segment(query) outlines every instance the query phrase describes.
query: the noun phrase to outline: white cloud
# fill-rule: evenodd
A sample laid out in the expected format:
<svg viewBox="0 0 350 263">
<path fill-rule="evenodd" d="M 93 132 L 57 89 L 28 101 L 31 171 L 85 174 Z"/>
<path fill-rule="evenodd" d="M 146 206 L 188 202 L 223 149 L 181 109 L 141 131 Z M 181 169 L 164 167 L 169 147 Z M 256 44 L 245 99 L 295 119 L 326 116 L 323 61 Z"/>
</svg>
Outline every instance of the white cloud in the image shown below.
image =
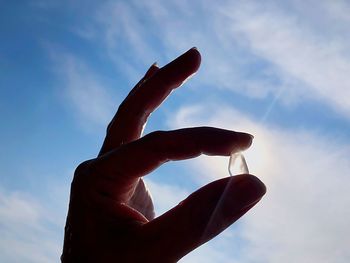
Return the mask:
<svg viewBox="0 0 350 263">
<path fill-rule="evenodd" d="M 331 28 L 316 28 L 297 13 L 283 11 L 274 6 L 266 7 L 266 4 L 260 4 L 252 4 L 234 5 L 228 8 L 223 9 L 223 12 L 229 20 L 229 32 L 237 36 L 248 45 L 252 49 L 254 53 L 275 65 L 277 69 L 281 71 L 281 77 L 283 78 L 285 74 L 289 78 L 294 78 L 303 84 L 300 89 L 296 86 L 292 87 L 305 96 L 318 97 L 336 109 L 350 116 L 350 88 L 350 79 L 348 75 L 350 68 L 349 43 L 344 40 L 330 34 Z M 321 9 L 314 5 L 310 12 L 314 12 Z M 338 16 L 338 10 L 334 10 L 333 16 Z M 329 5 L 334 7 L 334 3 Z M 305 95 L 309 93 L 312 95 Z"/>
<path fill-rule="evenodd" d="M 42 200 L 36 198 L 30 194 L 18 191 L 12 192 L 0 190 L 0 256 L 1 262 L 57 262 L 59 259 L 63 242 L 63 226 L 62 222 L 65 214 L 62 210 L 57 211 L 57 207 L 52 208 Z M 51 202 L 52 206 L 56 202 Z M 56 230 L 61 229 L 61 231 Z"/>
<path fill-rule="evenodd" d="M 131 5 L 121 1 L 108 1 L 105 5 L 101 5 L 97 11 L 95 17 L 98 27 L 98 34 L 96 34 L 96 38 L 99 44 L 105 45 L 108 58 L 112 60 L 119 70 L 131 80 L 135 80 L 139 75 L 138 69 L 141 69 L 154 63 L 157 57 L 156 54 L 160 52 L 154 48 L 151 43 L 147 42 L 149 32 L 146 24 L 135 16 L 134 9 Z M 87 31 L 86 26 L 83 31 Z M 90 30 L 90 35 L 92 34 Z"/>
<path fill-rule="evenodd" d="M 77 118 L 81 124 L 87 128 L 95 126 L 106 127 L 106 126 L 112 117 L 115 110 L 115 103 L 113 100 L 114 93 L 106 87 L 101 79 L 88 65 L 76 56 L 61 51 L 52 47 L 50 47 L 51 56 L 54 62 L 54 69 L 58 77 L 61 86 L 59 90 L 64 92 L 59 94 L 64 99 L 64 103 L 68 109 L 72 111 L 73 115 L 77 115 Z"/>
<path fill-rule="evenodd" d="M 348 158 L 350 154 L 350 146 L 334 138 L 326 137 L 300 130 L 284 130 L 280 128 L 255 123 L 241 113 L 231 108 L 221 106 L 219 110 L 206 104 L 206 107 L 194 106 L 181 109 L 172 127 L 179 127 L 199 125 L 209 125 L 232 129 L 248 131 L 256 136 L 252 148 L 246 154 L 248 164 L 251 170 L 265 182 L 269 191 L 260 204 L 243 220 L 242 228 L 236 229 L 236 237 L 240 237 L 247 245 L 234 257 L 239 257 L 241 262 L 299 262 L 303 263 L 316 262 L 335 262 L 340 263 L 347 262 L 350 256 L 348 248 L 350 241 L 350 212 L 345 208 L 350 206 L 350 197 L 348 193 L 350 162 Z M 198 174 L 197 180 L 202 184 L 220 177 L 227 176 L 227 158 L 216 158 L 204 157 L 193 161 L 190 169 L 195 170 L 194 174 Z M 231 253 L 226 250 L 221 253 Z"/>
<path fill-rule="evenodd" d="M 40 206 L 38 206 L 34 200 L 31 200 L 31 197 L 26 196 L 21 193 L 17 192 L 12 193 L 8 195 L 0 192 L 0 217 L 10 223 L 15 222 L 20 222 L 25 220 L 25 223 L 31 224 L 37 221 L 39 217 L 40 211 Z M 31 205 L 27 204 L 31 203 Z"/>
</svg>

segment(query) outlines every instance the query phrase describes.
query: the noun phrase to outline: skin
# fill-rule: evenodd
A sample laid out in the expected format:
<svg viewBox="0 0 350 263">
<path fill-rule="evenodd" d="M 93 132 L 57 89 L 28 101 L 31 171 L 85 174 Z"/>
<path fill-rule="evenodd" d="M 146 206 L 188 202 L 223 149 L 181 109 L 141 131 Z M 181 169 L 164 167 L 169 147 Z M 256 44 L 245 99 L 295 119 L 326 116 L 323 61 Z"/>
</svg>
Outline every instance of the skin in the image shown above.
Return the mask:
<svg viewBox="0 0 350 263">
<path fill-rule="evenodd" d="M 257 177 L 248 174 L 220 179 L 204 186 L 189 196 L 175 207 L 159 217 L 154 219 L 153 202 L 141 178 L 166 162 L 193 158 L 202 154 L 211 155 L 229 156 L 232 151 L 239 151 L 250 147 L 253 137 L 249 134 L 209 127 L 198 127 L 167 131 L 156 131 L 141 137 L 143 128 L 149 116 L 166 98 L 176 88 L 197 71 L 200 65 L 201 57 L 197 49 L 193 48 L 162 68 L 152 65 L 145 75 L 124 100 L 108 127 L 106 137 L 98 157 L 84 162 L 77 167 L 71 186 L 70 202 L 66 225 L 62 262 L 175 262 L 194 249 L 216 236 L 242 216 L 258 202 L 266 192 L 265 186 Z"/>
</svg>

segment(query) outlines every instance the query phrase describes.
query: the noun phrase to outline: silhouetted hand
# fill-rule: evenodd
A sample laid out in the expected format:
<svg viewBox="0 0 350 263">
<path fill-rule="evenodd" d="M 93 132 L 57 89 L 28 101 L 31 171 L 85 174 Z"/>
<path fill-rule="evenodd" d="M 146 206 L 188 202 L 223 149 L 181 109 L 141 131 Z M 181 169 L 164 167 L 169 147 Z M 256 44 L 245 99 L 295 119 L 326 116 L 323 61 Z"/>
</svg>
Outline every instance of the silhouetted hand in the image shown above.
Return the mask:
<svg viewBox="0 0 350 263">
<path fill-rule="evenodd" d="M 71 188 L 70 202 L 65 231 L 65 237 L 62 262 L 175 262 L 197 247 L 214 237 L 238 219 L 257 203 L 265 193 L 266 189 L 262 182 L 252 175 L 242 175 L 220 179 L 205 186 L 192 194 L 178 205 L 166 213 L 154 219 L 153 203 L 141 178 L 168 161 L 193 158 L 202 154 L 228 156 L 232 151 L 246 149 L 251 145 L 252 138 L 249 134 L 208 127 L 199 127 L 168 131 L 157 131 L 140 138 L 144 126 L 150 114 L 162 103 L 172 90 L 180 86 L 188 77 L 196 72 L 200 64 L 200 54 L 195 47 L 162 68 L 152 65 L 144 77 L 134 88 L 120 106 L 115 116 L 109 125 L 103 146 L 97 158 L 84 162 L 76 169 Z"/>
</svg>

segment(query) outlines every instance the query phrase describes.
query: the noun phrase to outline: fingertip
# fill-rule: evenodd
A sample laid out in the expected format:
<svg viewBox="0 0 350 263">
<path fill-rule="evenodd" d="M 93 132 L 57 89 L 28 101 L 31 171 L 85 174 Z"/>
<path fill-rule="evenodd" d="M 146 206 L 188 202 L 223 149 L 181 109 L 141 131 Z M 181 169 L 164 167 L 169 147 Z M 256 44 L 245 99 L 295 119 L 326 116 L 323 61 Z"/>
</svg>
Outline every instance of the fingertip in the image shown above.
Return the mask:
<svg viewBox="0 0 350 263">
<path fill-rule="evenodd" d="M 242 184 L 242 188 L 240 190 L 243 192 L 247 192 L 248 188 L 251 193 L 252 197 L 252 203 L 259 200 L 260 199 L 266 194 L 267 189 L 265 184 L 257 177 L 251 174 L 245 174 L 241 175 L 236 175 L 243 178 L 240 179 L 245 183 Z"/>
<path fill-rule="evenodd" d="M 183 75 L 182 77 L 185 79 L 197 72 L 200 66 L 201 62 L 201 55 L 197 48 L 196 47 L 192 47 L 192 48 L 185 52 L 172 62 L 167 65 L 171 65 L 175 67 L 173 68 L 177 68 L 177 71 L 182 73 Z"/>
<path fill-rule="evenodd" d="M 159 68 L 158 64 L 159 63 L 155 62 L 150 66 L 153 67 Z"/>
<path fill-rule="evenodd" d="M 201 62 L 201 55 L 197 47 L 193 47 L 186 52 L 187 53 L 191 56 L 191 57 L 193 68 L 192 70 L 194 74 L 199 69 Z"/>
<path fill-rule="evenodd" d="M 155 74 L 159 69 L 158 63 L 156 62 L 154 62 L 150 67 L 145 74 L 144 78 L 147 78 L 145 79 L 149 78 Z"/>
<path fill-rule="evenodd" d="M 241 151 L 242 150 L 248 149 L 251 146 L 253 142 L 254 136 L 248 133 L 239 132 L 241 133 L 239 133 L 241 137 L 242 147 Z"/>
<path fill-rule="evenodd" d="M 238 144 L 234 144 L 237 145 L 232 151 L 232 152 L 236 152 L 243 151 L 249 148 L 253 143 L 254 136 L 248 133 L 242 132 L 235 132 L 236 136 L 236 139 L 238 136 Z"/>
<path fill-rule="evenodd" d="M 221 143 L 225 149 L 225 155 L 230 155 L 230 154 L 246 150 L 247 149 L 252 145 L 253 139 L 254 137 L 250 134 L 242 132 L 238 132 L 230 130 L 222 130 L 224 131 L 226 136 L 225 137 L 221 136 L 224 140 L 221 140 Z"/>
</svg>

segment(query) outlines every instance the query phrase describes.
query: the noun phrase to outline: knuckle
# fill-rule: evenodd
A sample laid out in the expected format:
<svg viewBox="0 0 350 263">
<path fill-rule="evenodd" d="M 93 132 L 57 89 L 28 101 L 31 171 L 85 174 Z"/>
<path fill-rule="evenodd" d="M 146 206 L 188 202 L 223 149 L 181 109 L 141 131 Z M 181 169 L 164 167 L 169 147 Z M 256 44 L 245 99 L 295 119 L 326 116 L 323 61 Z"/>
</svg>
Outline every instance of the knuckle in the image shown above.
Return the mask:
<svg viewBox="0 0 350 263">
<path fill-rule="evenodd" d="M 166 136 L 167 138 L 168 132 L 164 131 L 157 130 L 150 133 L 145 136 L 144 139 L 147 145 L 148 143 L 150 147 L 150 148 L 154 150 L 162 150 L 164 147 L 163 143 L 164 143 Z"/>
<path fill-rule="evenodd" d="M 107 135 L 110 131 L 112 126 L 113 120 L 107 125 L 106 132 Z"/>
<path fill-rule="evenodd" d="M 87 173 L 91 165 L 92 160 L 89 160 L 85 161 L 80 164 L 79 164 L 74 173 L 74 175 L 85 174 Z"/>
<path fill-rule="evenodd" d="M 128 107 L 129 109 L 128 105 L 127 100 L 124 100 L 119 106 L 117 112 L 118 115 L 123 114 L 128 111 Z"/>
<path fill-rule="evenodd" d="M 156 130 L 158 131 L 154 131 L 150 133 L 145 136 L 146 137 L 150 140 L 152 140 L 152 141 L 163 137 L 167 135 L 165 134 L 169 133 L 166 131 Z"/>
<path fill-rule="evenodd" d="M 72 182 L 72 188 L 77 189 L 75 188 L 80 188 L 81 186 L 86 184 L 87 178 L 90 173 L 92 161 L 94 160 L 87 160 L 78 165 L 78 166 L 75 170 Z"/>
<path fill-rule="evenodd" d="M 121 105 L 119 106 L 115 120 L 116 119 L 126 122 L 135 119 L 142 120 L 143 123 L 144 122 L 146 121 L 150 114 L 150 113 L 147 109 L 144 102 L 138 102 L 135 100 L 131 101 L 131 99 L 127 100 L 129 101 L 123 101 Z"/>
</svg>

